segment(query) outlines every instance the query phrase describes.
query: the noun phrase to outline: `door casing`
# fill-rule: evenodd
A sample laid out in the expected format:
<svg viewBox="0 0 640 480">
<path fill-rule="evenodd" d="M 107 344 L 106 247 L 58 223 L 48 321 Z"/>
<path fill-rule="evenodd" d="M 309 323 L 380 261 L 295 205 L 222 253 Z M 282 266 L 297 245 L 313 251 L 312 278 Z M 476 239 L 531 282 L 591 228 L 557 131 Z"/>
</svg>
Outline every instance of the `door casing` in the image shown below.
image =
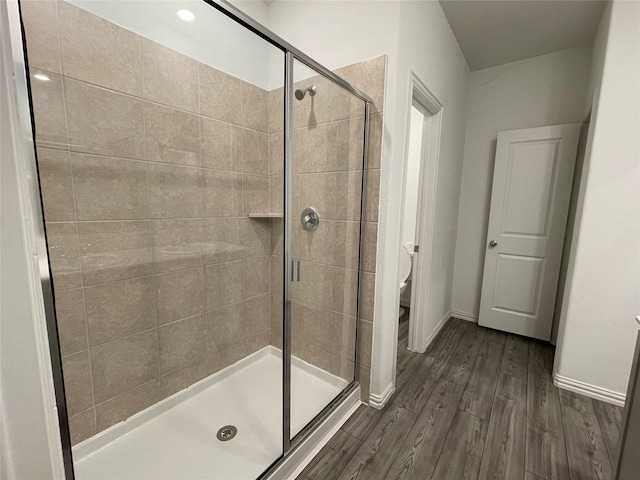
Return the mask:
<svg viewBox="0 0 640 480">
<path fill-rule="evenodd" d="M 418 77 L 411 70 L 408 105 L 416 105 L 425 115 L 422 137 L 422 153 L 421 158 L 415 243 L 419 248 L 413 259 L 411 303 L 409 323 L 409 333 L 408 346 L 409 350 L 421 353 L 425 351 L 439 329 L 440 319 L 432 319 L 429 314 L 430 274 L 432 262 L 433 238 L 436 208 L 437 182 L 443 112 L 443 105 Z M 408 160 L 409 142 L 409 128 L 407 128 L 405 147 L 405 165 Z M 403 186 L 403 200 L 402 211 L 404 211 L 404 190 Z M 407 126 L 410 121 L 410 116 L 407 120 Z M 407 114 L 410 115 L 410 107 Z M 406 177 L 403 185 L 406 185 Z"/>
</svg>

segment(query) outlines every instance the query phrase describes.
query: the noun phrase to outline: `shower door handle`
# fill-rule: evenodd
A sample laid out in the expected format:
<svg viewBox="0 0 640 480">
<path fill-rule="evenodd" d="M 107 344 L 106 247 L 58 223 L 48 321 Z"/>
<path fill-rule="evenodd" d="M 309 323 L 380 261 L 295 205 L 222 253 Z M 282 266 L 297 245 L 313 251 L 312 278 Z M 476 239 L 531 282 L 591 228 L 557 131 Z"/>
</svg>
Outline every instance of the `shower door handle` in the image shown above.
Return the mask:
<svg viewBox="0 0 640 480">
<path fill-rule="evenodd" d="M 291 269 L 291 281 L 294 282 L 299 282 L 300 280 L 301 263 L 300 260 L 292 260 Z"/>
</svg>

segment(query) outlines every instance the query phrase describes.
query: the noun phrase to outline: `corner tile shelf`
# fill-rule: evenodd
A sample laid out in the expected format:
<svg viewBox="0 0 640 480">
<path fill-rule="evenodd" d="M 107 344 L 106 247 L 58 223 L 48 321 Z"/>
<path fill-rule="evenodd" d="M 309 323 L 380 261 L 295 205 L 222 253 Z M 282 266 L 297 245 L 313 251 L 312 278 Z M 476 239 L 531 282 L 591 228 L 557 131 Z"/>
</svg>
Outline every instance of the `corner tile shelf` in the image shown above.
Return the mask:
<svg viewBox="0 0 640 480">
<path fill-rule="evenodd" d="M 252 213 L 248 215 L 249 218 L 258 219 L 284 218 L 282 213 Z"/>
</svg>

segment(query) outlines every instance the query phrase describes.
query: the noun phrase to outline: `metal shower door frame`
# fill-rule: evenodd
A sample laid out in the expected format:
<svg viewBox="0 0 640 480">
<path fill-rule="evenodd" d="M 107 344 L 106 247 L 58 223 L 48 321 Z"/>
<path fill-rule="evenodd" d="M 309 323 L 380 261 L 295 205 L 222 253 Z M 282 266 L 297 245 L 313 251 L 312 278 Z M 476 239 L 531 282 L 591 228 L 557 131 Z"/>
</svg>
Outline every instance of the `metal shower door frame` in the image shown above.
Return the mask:
<svg viewBox="0 0 640 480">
<path fill-rule="evenodd" d="M 369 134 L 370 114 L 372 101 L 370 97 L 265 27 L 225 0 L 202 0 L 267 41 L 285 53 L 284 84 L 284 202 L 283 219 L 284 223 L 283 286 L 283 453 L 259 478 L 265 478 L 275 469 L 282 459 L 292 453 L 317 426 L 325 420 L 337 405 L 359 385 L 359 316 L 360 308 L 361 260 L 363 245 L 365 202 L 365 190 L 367 182 L 367 162 L 369 146 Z M 291 243 L 292 236 L 290 215 L 292 211 L 292 166 L 293 144 L 293 67 L 294 61 L 300 62 L 339 86 L 364 102 L 365 109 L 364 115 L 362 173 L 359 236 L 356 314 L 356 329 L 354 351 L 354 380 L 308 424 L 293 438 L 291 438 L 291 291 L 292 268 Z"/>
<path fill-rule="evenodd" d="M 316 426 L 324 421 L 337 405 L 359 385 L 359 317 L 360 305 L 361 265 L 364 231 L 366 171 L 369 143 L 369 130 L 371 99 L 331 72 L 331 76 L 324 75 L 323 69 L 316 68 L 316 62 L 301 58 L 295 53 L 287 51 L 285 55 L 284 118 L 284 222 L 284 246 L 283 265 L 284 278 L 283 290 L 284 294 L 283 355 L 283 456 L 287 456 L 295 448 L 314 430 Z M 363 100 L 364 106 L 363 150 L 361 169 L 362 173 L 361 185 L 357 281 L 356 288 L 357 295 L 355 316 L 356 320 L 356 328 L 354 344 L 354 379 L 334 400 L 324 407 L 295 437 L 291 439 L 291 424 L 290 420 L 291 404 L 291 359 L 292 355 L 291 344 L 291 288 L 293 272 L 293 264 L 291 243 L 293 238 L 291 228 L 293 222 L 292 209 L 293 133 L 293 65 L 297 61 L 332 81 L 334 77 L 340 80 L 337 84 L 344 88 L 344 84 L 350 86 L 346 90 Z"/>
<path fill-rule="evenodd" d="M 58 334 L 52 270 L 51 269 L 43 210 L 41 183 L 39 173 L 35 137 L 35 122 L 30 97 L 30 79 L 27 74 L 28 70 L 27 53 L 20 8 L 20 0 L 5 0 L 9 26 L 10 47 L 12 56 L 10 60 L 14 71 L 17 113 L 20 121 L 18 128 L 22 142 L 20 146 L 25 162 L 25 168 L 29 175 L 27 188 L 29 196 L 38 269 L 39 281 L 42 294 L 42 306 L 46 323 L 47 340 L 53 380 L 53 388 L 57 412 L 64 472 L 67 480 L 74 480 L 75 476 L 73 467 L 69 421 L 62 367 L 62 359 Z"/>
</svg>

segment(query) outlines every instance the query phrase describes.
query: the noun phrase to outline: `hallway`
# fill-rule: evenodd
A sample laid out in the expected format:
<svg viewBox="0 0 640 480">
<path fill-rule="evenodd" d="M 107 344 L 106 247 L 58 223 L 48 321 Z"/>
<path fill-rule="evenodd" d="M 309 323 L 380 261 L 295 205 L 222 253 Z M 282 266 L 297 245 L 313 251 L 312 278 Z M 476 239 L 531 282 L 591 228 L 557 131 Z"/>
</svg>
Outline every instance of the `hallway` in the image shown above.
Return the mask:
<svg viewBox="0 0 640 480">
<path fill-rule="evenodd" d="M 398 345 L 397 390 L 381 412 L 363 404 L 297 478 L 306 480 L 357 479 L 485 479 L 492 478 L 533 480 L 544 479 L 611 479 L 622 408 L 555 388 L 552 381 L 553 346 L 480 326 L 452 317 L 425 354 L 407 351 L 408 321 L 400 322 Z"/>
</svg>

